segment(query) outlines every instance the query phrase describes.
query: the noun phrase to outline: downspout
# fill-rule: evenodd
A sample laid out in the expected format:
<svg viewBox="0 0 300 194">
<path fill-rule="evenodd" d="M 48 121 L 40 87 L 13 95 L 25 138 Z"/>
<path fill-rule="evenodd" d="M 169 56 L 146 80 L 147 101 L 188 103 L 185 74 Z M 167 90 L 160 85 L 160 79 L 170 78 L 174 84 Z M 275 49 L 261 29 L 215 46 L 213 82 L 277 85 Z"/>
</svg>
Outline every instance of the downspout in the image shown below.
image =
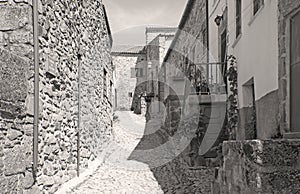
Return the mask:
<svg viewBox="0 0 300 194">
<path fill-rule="evenodd" d="M 39 1 L 35 0 L 33 2 L 33 31 L 34 51 L 34 120 L 33 141 L 33 176 L 35 183 L 36 181 L 37 175 L 38 155 L 38 137 L 39 107 L 39 51 L 38 30 L 38 2 Z"/>
<path fill-rule="evenodd" d="M 209 1 L 210 0 L 206 0 L 206 29 L 207 27 L 206 34 L 207 32 L 206 36 L 207 40 L 206 44 L 207 42 L 206 48 L 207 46 L 207 63 L 208 63 L 206 68 L 207 70 L 207 82 L 209 78 L 209 64 L 210 60 L 209 53 L 210 55 L 209 48 L 209 3 L 208 5 Z"/>
<path fill-rule="evenodd" d="M 77 138 L 77 174 L 78 178 L 80 174 L 80 131 L 81 125 L 80 127 L 81 119 L 81 86 L 81 64 L 82 56 L 81 51 L 79 48 L 79 52 L 77 56 L 78 60 L 78 121 Z"/>
</svg>

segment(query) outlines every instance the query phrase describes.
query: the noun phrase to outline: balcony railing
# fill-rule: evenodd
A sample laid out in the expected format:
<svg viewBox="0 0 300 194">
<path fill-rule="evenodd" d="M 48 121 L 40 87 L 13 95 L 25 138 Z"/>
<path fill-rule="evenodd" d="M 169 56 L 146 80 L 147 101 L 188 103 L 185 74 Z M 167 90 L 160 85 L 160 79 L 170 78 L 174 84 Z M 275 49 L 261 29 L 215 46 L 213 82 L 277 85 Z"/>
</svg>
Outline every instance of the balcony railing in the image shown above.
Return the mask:
<svg viewBox="0 0 300 194">
<path fill-rule="evenodd" d="M 226 92 L 226 72 L 227 66 L 226 68 L 227 63 L 225 62 L 220 62 L 216 63 L 203 63 L 191 64 L 188 71 L 189 73 L 189 77 L 196 94 L 208 95 L 211 94 L 225 94 Z"/>
</svg>

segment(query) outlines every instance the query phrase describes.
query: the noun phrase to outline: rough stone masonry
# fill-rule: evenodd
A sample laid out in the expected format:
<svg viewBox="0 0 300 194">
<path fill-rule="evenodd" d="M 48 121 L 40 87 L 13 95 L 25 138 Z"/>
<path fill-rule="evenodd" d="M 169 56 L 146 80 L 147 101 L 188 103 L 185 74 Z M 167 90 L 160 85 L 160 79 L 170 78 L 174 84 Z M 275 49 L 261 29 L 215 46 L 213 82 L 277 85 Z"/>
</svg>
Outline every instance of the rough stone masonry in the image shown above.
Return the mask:
<svg viewBox="0 0 300 194">
<path fill-rule="evenodd" d="M 80 156 L 80 167 L 81 171 L 85 169 L 90 161 L 94 160 L 103 146 L 112 139 L 112 107 L 113 69 L 110 54 L 111 43 L 110 32 L 102 0 L 71 1 L 40 0 L 38 12 L 39 28 L 39 83 L 40 87 L 39 99 L 34 99 L 33 24 L 33 13 L 32 0 L 0 0 L 0 7 L 0 190 L 4 193 L 9 192 L 38 193 L 42 191 L 46 193 L 52 193 L 56 191 L 60 184 L 76 176 L 77 158 L 78 152 Z M 33 107 L 35 101 L 39 102 L 38 171 L 36 182 L 34 181 L 32 172 L 33 144 L 33 122 L 34 114 Z M 77 132 L 80 123 L 80 146 L 78 151 Z M 82 52 L 82 58 L 80 62 L 78 56 L 79 52 Z"/>
</svg>

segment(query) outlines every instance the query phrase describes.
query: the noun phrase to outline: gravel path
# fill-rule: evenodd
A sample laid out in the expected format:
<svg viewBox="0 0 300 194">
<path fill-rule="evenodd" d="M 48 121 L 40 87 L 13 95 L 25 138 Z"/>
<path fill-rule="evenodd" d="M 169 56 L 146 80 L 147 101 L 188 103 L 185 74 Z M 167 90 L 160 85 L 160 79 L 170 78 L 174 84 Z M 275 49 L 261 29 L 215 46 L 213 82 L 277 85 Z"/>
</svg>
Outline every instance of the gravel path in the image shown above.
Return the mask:
<svg viewBox="0 0 300 194">
<path fill-rule="evenodd" d="M 110 148 L 108 155 L 104 162 L 96 171 L 96 172 L 82 183 L 72 190 L 71 194 L 90 194 L 107 193 L 117 194 L 121 193 L 136 194 L 154 194 L 163 193 L 149 168 L 146 164 L 132 160 L 128 160 L 128 158 L 142 137 L 144 130 L 145 122 L 143 117 L 135 115 L 130 112 L 117 112 L 119 119 L 119 121 L 115 123 L 114 128 L 116 138 L 116 142 Z"/>
</svg>

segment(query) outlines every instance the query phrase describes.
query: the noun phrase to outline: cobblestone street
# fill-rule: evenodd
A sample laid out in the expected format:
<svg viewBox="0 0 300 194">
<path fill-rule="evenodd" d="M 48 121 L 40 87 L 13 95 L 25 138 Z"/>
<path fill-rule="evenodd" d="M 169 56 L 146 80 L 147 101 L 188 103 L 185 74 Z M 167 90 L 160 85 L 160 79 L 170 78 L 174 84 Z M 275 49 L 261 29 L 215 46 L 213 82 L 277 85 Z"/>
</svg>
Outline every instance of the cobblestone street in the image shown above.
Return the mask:
<svg viewBox="0 0 300 194">
<path fill-rule="evenodd" d="M 144 123 L 144 117 L 135 115 L 130 112 L 117 112 L 119 119 L 114 125 L 114 129 L 116 140 L 112 147 L 109 148 L 108 156 L 100 167 L 96 171 L 96 172 L 83 182 L 76 187 L 72 189 L 71 193 L 85 194 L 100 193 L 151 193 L 155 194 L 159 193 L 163 193 L 148 166 L 142 163 L 127 159 L 138 143 L 143 135 Z"/>
</svg>

